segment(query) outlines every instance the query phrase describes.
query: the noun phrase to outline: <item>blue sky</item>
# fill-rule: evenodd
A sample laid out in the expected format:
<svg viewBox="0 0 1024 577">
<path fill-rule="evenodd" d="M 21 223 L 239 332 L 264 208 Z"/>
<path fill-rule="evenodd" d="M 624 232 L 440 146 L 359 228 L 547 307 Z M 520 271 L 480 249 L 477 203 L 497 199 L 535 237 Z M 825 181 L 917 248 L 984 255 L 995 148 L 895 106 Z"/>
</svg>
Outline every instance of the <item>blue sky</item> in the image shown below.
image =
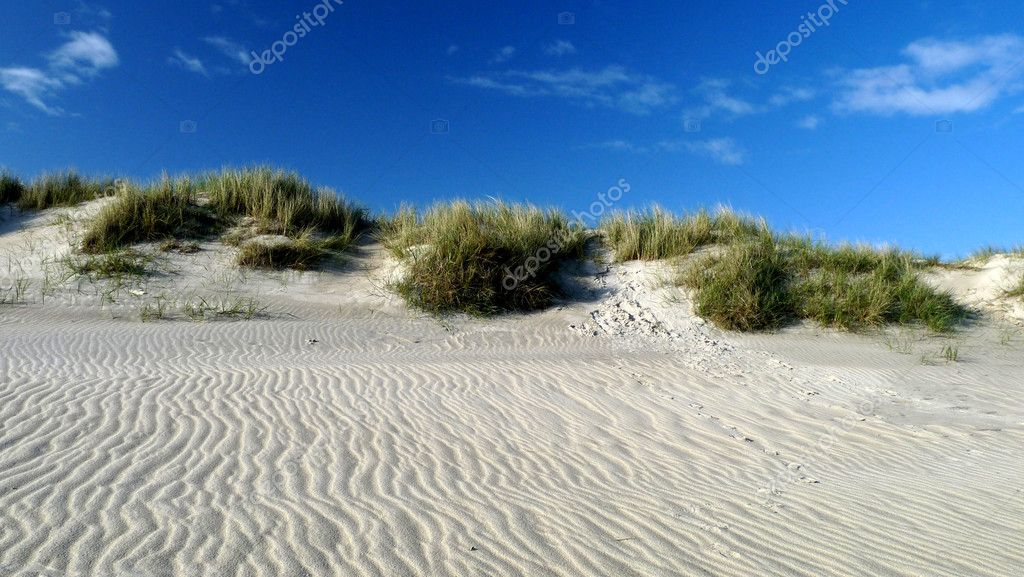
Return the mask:
<svg viewBox="0 0 1024 577">
<path fill-rule="evenodd" d="M 626 209 L 656 202 L 675 211 L 720 203 L 763 215 L 776 227 L 821 233 L 833 240 L 888 242 L 952 257 L 984 244 L 1024 244 L 1024 164 L 1019 160 L 1024 113 L 1024 7 L 1011 1 L 832 1 L 634 2 L 595 0 L 552 2 L 411 2 L 237 0 L 153 2 L 53 0 L 3 1 L 0 41 L 0 164 L 25 176 L 70 165 L 84 172 L 148 178 L 161 174 L 264 162 L 292 168 L 377 210 L 456 197 L 522 200 L 583 212 L 623 178 L 631 187 L 613 206 Z"/>
</svg>

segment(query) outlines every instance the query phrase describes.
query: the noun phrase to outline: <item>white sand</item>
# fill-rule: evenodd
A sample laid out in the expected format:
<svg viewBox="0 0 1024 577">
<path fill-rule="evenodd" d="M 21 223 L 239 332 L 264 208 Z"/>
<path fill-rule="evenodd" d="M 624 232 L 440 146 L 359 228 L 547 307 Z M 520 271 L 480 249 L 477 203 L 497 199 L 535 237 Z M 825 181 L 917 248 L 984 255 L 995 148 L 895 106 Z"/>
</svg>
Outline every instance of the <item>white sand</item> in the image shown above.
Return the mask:
<svg viewBox="0 0 1024 577">
<path fill-rule="evenodd" d="M 662 265 L 615 265 L 581 275 L 579 300 L 545 313 L 486 320 L 458 319 L 442 322 L 409 311 L 382 288 L 393 268 L 373 245 L 349 266 L 316 275 L 241 273 L 230 267 L 231 249 L 211 243 L 200 254 L 166 256 L 157 277 L 104 296 L 104 288 L 75 278 L 40 301 L 46 258 L 65 250 L 75 233 L 50 224 L 57 212 L 30 219 L 15 215 L 0 223 L 0 266 L 31 283 L 26 304 L 0 306 L 0 343 L 5 374 L 0 384 L 0 575 L 255 575 L 850 576 L 1014 576 L 1024 569 L 1024 336 L 1013 306 L 991 285 L 1019 264 L 1003 258 L 982 271 L 946 271 L 935 281 L 975 297 L 986 316 L 950 340 L 902 330 L 860 337 L 804 326 L 769 335 L 722 334 L 693 316 L 684 294 L 657 286 L 671 272 Z M 268 309 L 257 319 L 188 321 L 176 306 L 200 296 L 213 300 L 256 297 Z M 138 308 L 162 295 L 169 304 L 167 319 L 142 323 Z M 960 362 L 947 364 L 938 353 L 947 343 L 959 348 Z"/>
</svg>

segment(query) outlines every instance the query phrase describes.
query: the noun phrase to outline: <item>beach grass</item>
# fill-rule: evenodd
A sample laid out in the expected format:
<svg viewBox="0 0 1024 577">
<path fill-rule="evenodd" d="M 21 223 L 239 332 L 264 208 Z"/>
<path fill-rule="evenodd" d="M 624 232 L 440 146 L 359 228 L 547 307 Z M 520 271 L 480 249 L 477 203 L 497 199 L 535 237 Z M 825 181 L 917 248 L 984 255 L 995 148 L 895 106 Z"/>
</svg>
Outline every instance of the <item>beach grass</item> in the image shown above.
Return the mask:
<svg viewBox="0 0 1024 577">
<path fill-rule="evenodd" d="M 322 258 L 332 253 L 348 250 L 361 234 L 372 225 L 366 211 L 326 188 L 315 189 L 297 174 L 261 166 L 241 169 L 226 169 L 197 176 L 164 177 L 154 183 L 143 186 L 129 184 L 119 187 L 115 198 L 93 218 L 84 234 L 81 247 L 84 252 L 94 254 L 120 250 L 141 242 L 159 242 L 168 251 L 191 245 L 182 241 L 220 235 L 229 244 L 240 247 L 236 261 L 239 265 L 261 268 L 292 268 L 304 270 L 314 267 Z M 255 237 L 266 234 L 287 236 L 291 242 L 266 244 L 247 241 Z"/>
<path fill-rule="evenodd" d="M 247 217 L 255 220 L 261 228 L 290 236 L 312 228 L 337 236 L 353 238 L 369 225 L 367 211 L 347 201 L 329 188 L 314 188 L 298 174 L 263 166 L 242 169 L 225 169 L 200 175 L 197 180 L 197 187 L 208 195 L 209 204 L 222 218 Z"/>
<path fill-rule="evenodd" d="M 68 255 L 63 261 L 66 268 L 75 274 L 105 279 L 123 279 L 144 276 L 147 272 L 147 266 L 151 259 L 145 255 L 133 250 L 129 249 L 120 251 L 94 255 L 90 254 L 79 257 Z"/>
<path fill-rule="evenodd" d="M 934 260 L 906 251 L 847 245 L 835 247 L 799 235 L 781 235 L 763 229 L 755 239 L 734 241 L 721 252 L 698 259 L 686 266 L 679 283 L 693 290 L 697 313 L 723 328 L 744 331 L 771 330 L 799 320 L 811 320 L 825 326 L 849 330 L 875 328 L 890 324 L 923 324 L 935 332 L 949 332 L 969 316 L 969 311 L 946 292 L 933 288 L 921 279 L 919 272 L 935 264 Z"/>
<path fill-rule="evenodd" d="M 102 208 L 89 224 L 82 239 L 82 251 L 89 253 L 97 253 L 113 251 L 138 243 L 174 239 L 196 238 L 217 233 L 222 225 L 214 213 L 197 204 L 197 193 L 194 183 L 187 177 L 173 179 L 165 176 L 161 180 L 143 187 L 127 185 L 119 192 L 111 203 Z"/>
<path fill-rule="evenodd" d="M 19 202 L 23 195 L 25 190 L 25 186 L 21 180 L 16 176 L 5 170 L 0 172 L 0 205 Z"/>
<path fill-rule="evenodd" d="M 54 207 L 62 207 L 71 206 L 100 198 L 106 195 L 113 195 L 117 187 L 117 180 L 85 177 L 72 170 L 60 172 L 45 174 L 32 181 L 21 193 L 18 203 L 18 207 L 23 210 L 42 210 Z"/>
<path fill-rule="evenodd" d="M 1016 282 L 1007 292 L 1007 296 L 1014 297 L 1019 297 L 1024 298 L 1024 275 L 1022 275 Z"/>
<path fill-rule="evenodd" d="M 328 254 L 332 243 L 337 242 L 343 247 L 347 247 L 347 241 L 334 239 L 316 240 L 308 233 L 297 238 L 281 238 L 271 242 L 263 242 L 258 238 L 247 241 L 241 244 L 237 253 L 236 262 L 239 266 L 252 268 L 276 270 L 282 269 L 309 270 L 316 267 Z"/>
<path fill-rule="evenodd" d="M 459 312 L 486 315 L 509 311 L 528 311 L 547 307 L 560 292 L 554 277 L 555 272 L 564 261 L 580 258 L 589 235 L 580 224 L 572 223 L 561 212 L 520 204 L 508 204 L 498 201 L 472 203 L 457 201 L 435 205 L 421 214 L 408 207 L 382 224 L 381 239 L 387 249 L 404 260 L 407 265 L 406 275 L 393 288 L 412 305 L 432 313 Z"/>
<path fill-rule="evenodd" d="M 685 256 L 706 245 L 731 243 L 737 240 L 753 238 L 767 226 L 764 221 L 738 214 L 726 208 L 720 208 L 713 213 L 703 209 L 680 217 L 656 206 L 644 211 L 616 212 L 602 220 L 599 227 L 603 234 L 616 262 L 635 260 L 659 260 Z"/>
</svg>

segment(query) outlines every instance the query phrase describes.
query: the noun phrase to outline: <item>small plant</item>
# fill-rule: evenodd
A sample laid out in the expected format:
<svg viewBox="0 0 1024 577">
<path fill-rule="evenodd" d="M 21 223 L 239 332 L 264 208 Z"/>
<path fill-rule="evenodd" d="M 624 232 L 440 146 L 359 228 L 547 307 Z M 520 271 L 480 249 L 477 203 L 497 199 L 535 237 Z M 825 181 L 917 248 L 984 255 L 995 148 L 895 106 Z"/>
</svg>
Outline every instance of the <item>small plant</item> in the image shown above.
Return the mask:
<svg viewBox="0 0 1024 577">
<path fill-rule="evenodd" d="M 183 313 L 191 320 L 195 322 L 206 320 L 210 316 L 216 317 L 239 318 L 246 320 L 251 320 L 265 311 L 267 307 L 261 305 L 256 299 L 239 297 L 229 300 L 223 300 L 212 303 L 201 297 L 185 301 L 182 308 Z"/>
<path fill-rule="evenodd" d="M 141 254 L 132 250 L 124 251 L 99 255 L 88 255 L 84 257 L 66 257 L 64 263 L 66 268 L 76 274 L 97 278 L 116 279 L 123 279 L 127 277 L 136 277 L 145 275 L 147 271 L 148 258 Z"/>
<path fill-rule="evenodd" d="M 200 298 L 198 301 L 190 300 L 185 301 L 182 307 L 183 312 L 191 321 L 200 321 L 205 319 L 207 309 L 205 300 Z"/>
<path fill-rule="evenodd" d="M 959 352 L 959 348 L 957 346 L 949 345 L 945 345 L 941 351 L 941 357 L 944 358 L 947 363 L 954 363 L 958 361 Z"/>
<path fill-rule="evenodd" d="M 268 308 L 262 305 L 256 300 L 252 298 L 242 298 L 238 297 L 230 301 L 222 301 L 216 312 L 219 316 L 234 317 L 249 320 L 262 313 Z"/>
<path fill-rule="evenodd" d="M 892 335 L 887 333 L 883 337 L 884 342 L 890 351 L 906 355 L 912 354 L 916 337 L 912 332 L 908 334 L 902 334 Z"/>
<path fill-rule="evenodd" d="M 162 252 L 176 252 L 180 254 L 193 254 L 201 251 L 201 248 L 199 244 L 193 241 L 186 242 L 176 239 L 169 239 L 160 244 L 159 249 Z"/>
<path fill-rule="evenodd" d="M 1006 293 L 1007 296 L 1012 297 L 1024 297 L 1024 275 L 1022 275 L 1012 288 L 1010 288 Z"/>
<path fill-rule="evenodd" d="M 1000 328 L 999 335 L 999 342 L 1001 346 L 1010 346 L 1013 342 L 1020 332 L 1019 329 L 1009 325 L 1005 325 Z"/>
<path fill-rule="evenodd" d="M 140 311 L 140 320 L 143 322 L 149 322 L 155 320 L 160 320 L 164 318 L 167 310 L 167 298 L 160 294 L 152 303 L 144 303 Z"/>
<path fill-rule="evenodd" d="M 25 191 L 25 186 L 19 178 L 6 171 L 0 172 L 0 205 L 19 202 Z"/>
<path fill-rule="evenodd" d="M 7 305 L 20 304 L 25 302 L 25 296 L 28 292 L 30 285 L 30 280 L 23 278 L 15 278 L 9 287 L 0 285 L 0 305 Z"/>
</svg>

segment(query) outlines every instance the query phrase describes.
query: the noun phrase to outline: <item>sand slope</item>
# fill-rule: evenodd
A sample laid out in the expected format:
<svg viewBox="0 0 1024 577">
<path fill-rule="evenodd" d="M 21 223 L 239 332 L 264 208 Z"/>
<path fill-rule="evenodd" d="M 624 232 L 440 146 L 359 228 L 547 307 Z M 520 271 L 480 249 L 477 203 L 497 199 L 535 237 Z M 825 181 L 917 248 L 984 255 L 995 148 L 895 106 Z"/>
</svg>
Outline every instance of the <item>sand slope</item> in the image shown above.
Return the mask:
<svg viewBox="0 0 1024 577">
<path fill-rule="evenodd" d="M 1024 567 L 1024 336 L 1010 317 L 988 316 L 950 341 L 903 331 L 857 337 L 802 326 L 772 335 L 725 335 L 692 316 L 686 296 L 658 286 L 668 271 L 661 265 L 620 264 L 581 274 L 578 299 L 545 313 L 489 320 L 453 319 L 442 322 L 408 311 L 380 288 L 392 272 L 377 246 L 338 270 L 308 275 L 241 273 L 230 269 L 228 249 L 210 244 L 201 254 L 167 256 L 166 273 L 104 301 L 104 291 L 76 281 L 46 298 L 0 307 L 3 376 L 0 385 L 0 575 L 420 575 L 1009 576 Z M 162 294 L 173 300 L 199 294 L 251 295 L 268 308 L 254 320 L 138 320 L 138 306 Z M 60 226 L 30 219 L 0 234 L 0 256 L 24 263 L 20 274 L 39 282 L 45 255 L 61 249 Z M 960 363 L 946 364 L 937 352 L 951 342 L 960 348 Z"/>
</svg>

